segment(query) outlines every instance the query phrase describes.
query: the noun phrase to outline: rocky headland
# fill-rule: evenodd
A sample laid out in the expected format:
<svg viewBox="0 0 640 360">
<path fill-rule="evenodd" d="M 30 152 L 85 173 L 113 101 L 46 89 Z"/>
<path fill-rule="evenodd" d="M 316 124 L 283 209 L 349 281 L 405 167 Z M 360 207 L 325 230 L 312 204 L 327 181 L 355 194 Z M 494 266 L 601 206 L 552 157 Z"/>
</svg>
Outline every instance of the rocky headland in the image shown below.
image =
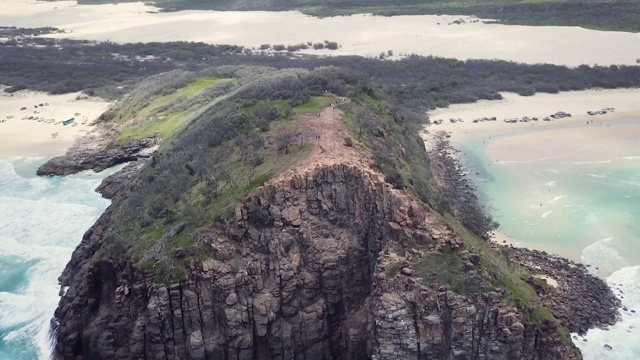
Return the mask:
<svg viewBox="0 0 640 360">
<path fill-rule="evenodd" d="M 237 211 L 233 220 L 218 228 L 203 232 L 200 236 L 210 249 L 202 261 L 190 261 L 187 279 L 176 284 L 162 285 L 124 258 L 92 258 L 103 242 L 103 231 L 110 218 L 108 213 L 87 233 L 61 278 L 63 287 L 68 287 L 56 312 L 56 357 L 61 358 L 108 359 L 144 358 L 227 359 L 285 358 L 308 359 L 406 359 L 419 358 L 564 359 L 579 358 L 579 353 L 571 343 L 564 343 L 556 333 L 557 325 L 550 320 L 537 320 L 534 309 L 524 312 L 505 304 L 503 289 L 495 288 L 467 295 L 455 293 L 446 285 L 416 274 L 415 261 L 429 260 L 429 254 L 448 248 L 463 252 L 465 242 L 450 229 L 442 226 L 428 209 L 386 184 L 376 175 L 355 167 L 336 165 L 293 177 L 268 189 L 263 196 L 248 199 Z M 478 254 L 468 253 L 468 263 L 458 270 L 480 287 L 490 286 L 475 269 L 481 260 Z M 415 239 L 424 250 L 402 252 L 410 238 Z"/>
<path fill-rule="evenodd" d="M 556 288 L 528 279 L 542 301 L 525 307 L 513 303 L 510 290 L 496 285 L 487 262 L 494 261 L 475 245 L 470 246 L 461 235 L 427 207 L 386 183 L 382 175 L 369 168 L 338 162 L 301 173 L 292 173 L 265 187 L 261 195 L 247 198 L 230 220 L 196 235 L 208 250 L 196 259 L 184 259 L 184 249 L 175 249 L 175 259 L 186 261 L 187 273 L 183 280 L 165 285 L 127 257 L 96 256 L 108 240 L 111 212 L 107 211 L 85 235 L 61 277 L 62 298 L 54 317 L 57 359 L 436 359 L 579 359 L 580 353 L 560 329 L 564 327 L 577 332 L 614 322 L 619 303 L 601 280 L 588 275 L 583 267 L 543 253 L 524 249 L 508 249 L 510 259 L 558 280 L 560 286 Z M 146 256 L 153 260 L 165 242 L 185 229 L 180 225 L 171 229 Z M 457 278 L 452 284 L 442 280 L 438 272 L 451 272 Z M 556 318 L 540 316 L 543 307 L 550 308 Z"/>
<path fill-rule="evenodd" d="M 431 150 L 417 137 L 416 124 L 364 92 L 345 99 L 323 91 L 311 112 L 282 111 L 267 106 L 258 111 L 256 102 L 226 96 L 193 119 L 160 148 L 161 137 L 141 137 L 129 142 L 116 142 L 118 132 L 107 120 L 62 157 L 53 159 L 39 169 L 39 175 L 64 175 L 88 169 L 101 170 L 120 163 L 132 162 L 119 172 L 105 180 L 98 190 L 114 202 L 85 234 L 61 276 L 61 298 L 52 323 L 55 359 L 378 359 L 581 359 L 580 352 L 572 342 L 568 331 L 582 333 L 592 327 L 614 323 L 620 303 L 602 281 L 589 275 L 583 266 L 527 249 L 495 248 L 483 238 L 493 224 L 478 208 L 476 196 L 444 139 Z M 557 279 L 559 287 L 548 286 L 539 276 Z M 116 119 L 128 122 L 128 112 L 120 112 Z M 429 166 L 428 171 L 414 172 L 415 167 Z M 276 77 L 267 89 L 284 81 Z M 431 203 L 425 194 L 440 198 Z"/>
</svg>

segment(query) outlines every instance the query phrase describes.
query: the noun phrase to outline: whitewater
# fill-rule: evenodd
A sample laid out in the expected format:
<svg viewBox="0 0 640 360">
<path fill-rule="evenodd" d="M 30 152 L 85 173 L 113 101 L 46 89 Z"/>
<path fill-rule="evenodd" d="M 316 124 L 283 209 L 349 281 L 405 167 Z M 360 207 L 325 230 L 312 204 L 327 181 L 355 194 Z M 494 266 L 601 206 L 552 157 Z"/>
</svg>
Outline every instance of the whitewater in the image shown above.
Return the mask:
<svg viewBox="0 0 640 360">
<path fill-rule="evenodd" d="M 64 177 L 35 177 L 35 169 L 47 159 L 41 158 L 13 158 L 0 161 L 0 359 L 22 360 L 47 359 L 51 358 L 50 322 L 59 299 L 58 278 L 84 234 L 109 205 L 110 201 L 104 199 L 94 190 L 110 172 L 98 174 L 90 172 Z"/>
<path fill-rule="evenodd" d="M 457 142 L 469 174 L 474 174 L 482 198 L 488 205 L 493 216 L 501 225 L 500 231 L 520 245 L 553 253 L 587 265 L 591 272 L 605 280 L 624 305 L 620 312 L 621 321 L 606 329 L 592 329 L 584 337 L 572 333 L 572 339 L 582 352 L 585 360 L 640 360 L 640 255 L 640 180 L 640 140 L 637 136 L 640 125 L 636 122 L 611 123 L 610 132 L 599 129 L 593 131 L 595 135 L 581 140 L 575 140 L 576 128 L 522 132 L 508 131 L 475 136 L 471 135 Z M 575 148 L 583 141 L 592 147 L 587 151 L 558 150 L 555 157 L 531 160 L 541 149 L 561 146 L 552 141 L 556 137 L 562 138 L 565 143 L 574 142 Z M 617 127 L 628 129 L 626 137 L 620 138 L 615 133 Z M 535 140 L 522 145 L 526 136 Z M 500 144 L 500 151 L 496 151 L 496 143 Z M 564 130 L 563 136 L 555 135 Z"/>
</svg>

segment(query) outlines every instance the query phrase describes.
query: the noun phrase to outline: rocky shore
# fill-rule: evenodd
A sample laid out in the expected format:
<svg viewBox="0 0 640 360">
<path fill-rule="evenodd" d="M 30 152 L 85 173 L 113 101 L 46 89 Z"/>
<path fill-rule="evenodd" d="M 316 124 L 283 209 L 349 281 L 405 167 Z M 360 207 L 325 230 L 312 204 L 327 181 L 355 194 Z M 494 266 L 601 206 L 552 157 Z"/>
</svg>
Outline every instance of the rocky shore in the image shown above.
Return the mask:
<svg viewBox="0 0 640 360">
<path fill-rule="evenodd" d="M 602 279 L 592 275 L 584 265 L 541 251 L 492 243 L 492 247 L 503 255 L 507 261 L 519 264 L 530 270 L 535 275 L 526 280 L 536 291 L 544 304 L 561 323 L 565 327 L 572 332 L 582 335 L 591 328 L 604 328 L 615 323 L 620 317 L 619 310 L 622 306 L 620 301 Z M 457 156 L 457 149 L 450 145 L 445 132 L 439 132 L 431 139 L 435 145 L 433 151 L 437 152 L 438 165 L 441 169 L 441 181 L 456 194 L 452 196 L 452 200 L 458 208 L 463 209 L 478 201 L 475 194 L 476 190 L 465 174 L 465 170 Z M 553 286 L 544 281 L 544 276 L 555 280 L 559 286 Z"/>
<path fill-rule="evenodd" d="M 428 156 L 440 190 L 440 198 L 438 211 L 452 214 L 467 228 L 485 240 L 489 240 L 498 226 L 488 214 L 485 205 L 479 200 L 476 189 L 471 180 L 467 178 L 466 171 L 457 156 L 458 150 L 451 146 L 448 139 L 448 134 L 444 130 L 433 133 L 423 133 L 422 138 L 429 147 Z"/>
<path fill-rule="evenodd" d="M 149 158 L 155 151 L 158 147 L 161 141 L 161 137 L 150 137 L 122 145 L 115 143 L 111 134 L 107 131 L 99 126 L 93 132 L 78 139 L 65 155 L 56 157 L 51 159 L 41 166 L 37 171 L 37 175 L 42 176 L 63 176 L 72 174 L 86 170 L 92 170 L 99 172 L 113 166 L 124 163 Z"/>
<path fill-rule="evenodd" d="M 551 278 L 557 282 L 557 286 L 550 285 L 543 279 L 534 275 L 526 280 L 534 288 L 544 304 L 551 310 L 554 316 L 567 328 L 572 332 L 583 335 L 592 327 L 604 328 L 615 323 L 620 318 L 619 311 L 621 307 L 621 302 L 603 280 L 590 274 L 586 266 L 542 251 L 494 244 L 494 247 L 512 261 L 528 268 L 535 274 Z"/>
<path fill-rule="evenodd" d="M 62 287 L 68 287 L 55 314 L 56 359 L 105 359 L 152 358 L 163 359 L 389 359 L 580 359 L 578 349 L 558 336 L 558 323 L 537 317 L 535 308 L 521 310 L 505 303 L 505 289 L 491 287 L 481 275 L 482 256 L 466 249 L 465 243 L 454 231 L 440 223 L 428 209 L 381 181 L 378 176 L 356 167 L 336 165 L 293 177 L 266 190 L 263 196 L 249 199 L 223 227 L 204 230 L 198 237 L 211 249 L 202 261 L 189 260 L 187 278 L 175 284 L 161 284 L 125 257 L 104 256 L 96 260 L 95 254 L 109 242 L 109 214 L 105 214 L 84 238 L 61 277 Z M 451 248 L 465 260 L 455 272 L 484 290 L 464 294 L 420 269 L 423 263 Z M 563 292 L 588 291 L 598 281 L 573 271 L 566 262 L 545 260 L 523 250 L 512 258 L 543 262 L 541 268 L 558 277 L 570 274 Z M 603 323 L 601 319 L 590 315 L 577 321 L 586 328 Z M 545 297 L 555 308 L 572 298 L 568 295 Z M 568 319 L 580 312 L 571 306 L 565 311 Z"/>
</svg>

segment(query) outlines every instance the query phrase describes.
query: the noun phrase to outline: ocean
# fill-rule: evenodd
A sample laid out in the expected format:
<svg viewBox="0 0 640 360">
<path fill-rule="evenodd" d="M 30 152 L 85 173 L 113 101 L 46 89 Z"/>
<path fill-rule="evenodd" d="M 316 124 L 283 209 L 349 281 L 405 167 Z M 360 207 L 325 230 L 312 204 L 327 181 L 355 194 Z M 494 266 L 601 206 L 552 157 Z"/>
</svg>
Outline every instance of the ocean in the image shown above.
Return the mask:
<svg viewBox="0 0 640 360">
<path fill-rule="evenodd" d="M 588 265 L 591 272 L 606 280 L 627 309 L 621 312 L 623 321 L 606 330 L 590 330 L 585 337 L 573 335 L 574 342 L 581 350 L 586 360 L 606 359 L 627 360 L 640 360 L 640 263 L 640 146 L 640 121 L 617 121 L 602 125 L 574 125 L 533 129 L 504 130 L 489 134 L 469 135 L 453 143 L 461 150 L 461 158 L 478 185 L 481 198 L 488 204 L 490 212 L 500 224 L 500 232 L 513 239 L 521 245 L 557 254 Z"/>
<path fill-rule="evenodd" d="M 44 178 L 35 176 L 35 171 L 45 158 L 13 158 L 0 161 L 0 360 L 19 360 L 50 359 L 51 343 L 49 337 L 49 322 L 57 305 L 59 288 L 57 280 L 85 231 L 91 226 L 109 205 L 110 201 L 104 199 L 94 190 L 111 171 L 98 174 L 87 172 L 72 176 Z"/>
</svg>

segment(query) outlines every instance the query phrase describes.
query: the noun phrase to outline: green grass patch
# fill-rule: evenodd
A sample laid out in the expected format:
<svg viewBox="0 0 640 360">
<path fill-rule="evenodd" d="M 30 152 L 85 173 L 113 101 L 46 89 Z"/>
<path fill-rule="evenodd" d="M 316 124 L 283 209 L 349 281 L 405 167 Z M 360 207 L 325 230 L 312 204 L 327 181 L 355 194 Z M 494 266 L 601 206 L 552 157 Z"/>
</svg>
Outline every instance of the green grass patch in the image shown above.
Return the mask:
<svg viewBox="0 0 640 360">
<path fill-rule="evenodd" d="M 536 307 L 535 317 L 540 321 L 548 320 L 558 324 L 557 334 L 564 343 L 572 346 L 572 342 L 568 329 L 564 328 L 548 309 L 544 307 L 535 291 L 525 280 L 532 275 L 529 271 L 510 261 L 508 248 L 504 248 L 505 252 L 499 253 L 489 247 L 487 243 L 465 228 L 455 219 L 449 215 L 444 216 L 436 215 L 439 219 L 450 225 L 464 240 L 466 249 L 480 255 L 481 260 L 479 270 L 489 276 L 488 280 L 496 287 L 504 288 L 507 303 L 514 305 L 524 313 L 531 307 Z M 544 280 L 539 279 L 542 283 Z"/>
<path fill-rule="evenodd" d="M 325 108 L 331 106 L 331 103 L 336 100 L 334 96 L 312 96 L 309 101 L 303 104 L 297 106 L 293 108 L 295 115 L 300 115 L 312 113 L 316 113 Z"/>
<path fill-rule="evenodd" d="M 205 90 L 222 81 L 230 81 L 229 79 L 209 78 L 197 78 L 186 86 L 177 90 L 173 93 L 157 97 L 151 100 L 142 108 L 127 114 L 131 109 L 126 109 L 123 118 L 127 118 L 130 116 L 136 117 L 136 121 L 122 130 L 115 141 L 120 145 L 158 134 L 164 138 L 170 137 L 182 128 L 196 115 L 206 106 L 216 101 L 216 99 L 179 111 L 171 111 L 171 105 L 187 101 L 199 95 Z M 119 119 L 122 114 L 118 114 Z"/>
<path fill-rule="evenodd" d="M 263 100 L 258 101 L 254 104 L 242 107 L 240 110 L 244 115 L 249 116 L 253 116 L 253 112 L 256 108 L 263 107 L 275 107 L 280 108 L 289 106 L 289 100 L 267 100 L 263 99 Z"/>
</svg>

